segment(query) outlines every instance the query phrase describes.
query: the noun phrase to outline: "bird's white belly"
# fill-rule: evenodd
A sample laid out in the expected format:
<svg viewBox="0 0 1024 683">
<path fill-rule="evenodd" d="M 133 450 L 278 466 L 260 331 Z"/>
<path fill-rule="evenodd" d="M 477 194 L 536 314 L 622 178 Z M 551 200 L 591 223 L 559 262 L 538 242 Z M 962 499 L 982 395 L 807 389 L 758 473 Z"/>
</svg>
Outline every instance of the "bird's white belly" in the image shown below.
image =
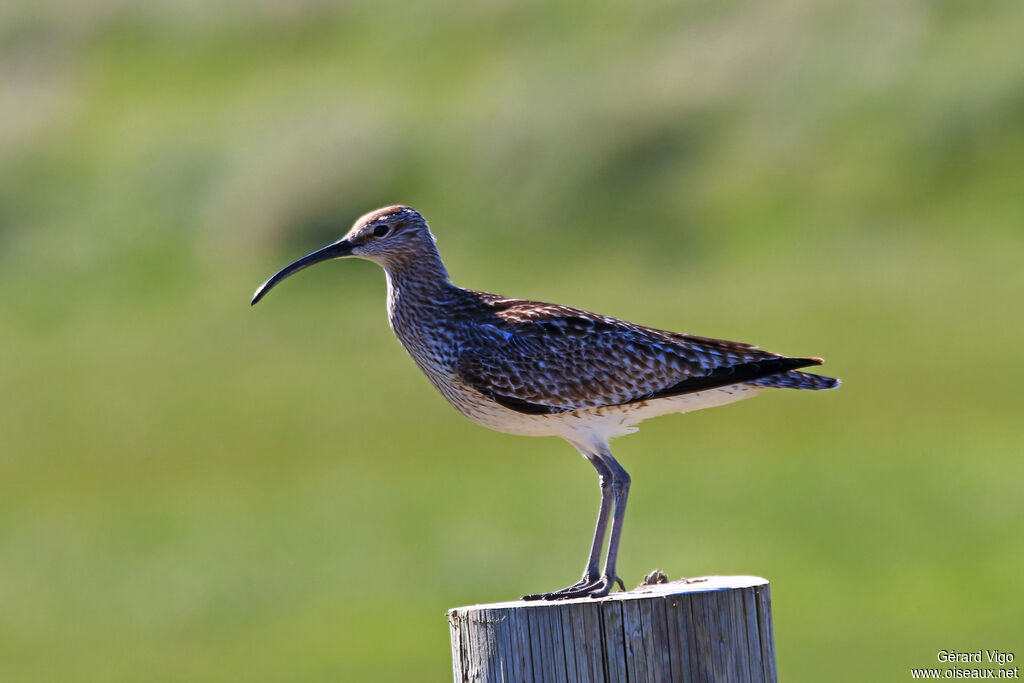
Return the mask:
<svg viewBox="0 0 1024 683">
<path fill-rule="evenodd" d="M 451 404 L 467 417 L 478 424 L 497 431 L 524 436 L 558 436 L 575 443 L 591 443 L 600 442 L 635 432 L 639 423 L 649 418 L 719 406 L 753 397 L 765 388 L 743 384 L 732 385 L 671 397 L 661 398 L 622 405 L 587 409 L 561 413 L 539 415 L 518 412 L 500 405 L 460 382 L 442 382 L 431 378 L 432 382 Z"/>
</svg>

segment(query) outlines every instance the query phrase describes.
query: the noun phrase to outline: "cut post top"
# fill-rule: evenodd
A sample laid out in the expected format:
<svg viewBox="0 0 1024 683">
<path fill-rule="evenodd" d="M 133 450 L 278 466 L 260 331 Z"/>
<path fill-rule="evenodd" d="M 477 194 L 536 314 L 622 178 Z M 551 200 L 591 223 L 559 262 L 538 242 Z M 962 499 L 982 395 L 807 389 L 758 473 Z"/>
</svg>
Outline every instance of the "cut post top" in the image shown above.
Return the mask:
<svg viewBox="0 0 1024 683">
<path fill-rule="evenodd" d="M 756 576 L 738 575 L 736 576 L 707 576 L 682 579 L 665 583 L 642 585 L 628 591 L 612 593 L 603 598 L 597 599 L 586 597 L 555 601 L 525 601 L 521 600 L 457 607 L 449 610 L 448 614 L 484 609 L 521 608 L 540 608 L 558 605 L 638 600 L 657 595 L 662 596 L 748 588 L 769 585 L 768 579 Z"/>
</svg>

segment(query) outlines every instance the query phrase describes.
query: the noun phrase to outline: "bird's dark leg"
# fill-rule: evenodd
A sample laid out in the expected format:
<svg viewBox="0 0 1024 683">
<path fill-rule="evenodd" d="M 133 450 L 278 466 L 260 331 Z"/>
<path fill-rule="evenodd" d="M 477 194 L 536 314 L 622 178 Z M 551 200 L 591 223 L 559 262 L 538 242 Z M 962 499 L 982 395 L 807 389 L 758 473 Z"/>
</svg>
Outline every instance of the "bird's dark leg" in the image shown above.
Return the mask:
<svg viewBox="0 0 1024 683">
<path fill-rule="evenodd" d="M 602 597 L 608 593 L 616 581 L 622 582 L 616 575 L 616 564 L 625 512 L 631 480 L 630 476 L 615 459 L 606 447 L 601 455 L 612 473 L 613 491 L 615 505 L 607 554 L 603 574 L 601 578 L 601 585 L 597 590 L 590 593 L 590 597 Z"/>
<path fill-rule="evenodd" d="M 597 598 L 606 596 L 617 581 L 622 586 L 621 580 L 616 573 L 617 558 L 631 478 L 616 460 L 605 445 L 600 449 L 599 456 L 610 473 L 611 489 L 614 505 L 611 529 L 604 569 L 600 577 L 573 590 L 569 589 L 550 596 L 545 596 L 546 599 L 561 599 L 587 596 Z"/>
<path fill-rule="evenodd" d="M 576 597 L 580 591 L 597 584 L 600 580 L 599 569 L 600 554 L 603 547 L 614 499 L 611 470 L 599 455 L 583 453 L 598 472 L 601 492 L 601 500 L 592 544 L 587 563 L 581 580 L 568 587 L 553 592 L 523 596 L 523 600 L 532 600 L 545 599 L 549 600 L 567 597 Z"/>
<path fill-rule="evenodd" d="M 597 518 L 597 526 L 594 530 L 594 541 L 583 577 L 579 582 L 558 591 L 524 596 L 522 600 L 560 600 L 584 597 L 601 598 L 608 594 L 616 583 L 624 590 L 623 582 L 615 573 L 615 564 L 618 557 L 618 545 L 622 539 L 623 521 L 626 517 L 626 502 L 630 494 L 630 475 L 611 455 L 606 443 L 597 454 L 586 456 L 601 477 L 601 506 Z M 608 553 L 604 561 L 604 569 L 599 578 L 597 572 L 598 556 L 604 543 L 604 535 L 608 522 L 608 514 L 613 508 L 611 519 L 611 537 L 608 542 Z"/>
<path fill-rule="evenodd" d="M 593 540 L 588 559 L 583 575 L 579 583 L 586 583 L 598 578 L 600 555 L 605 540 L 609 517 L 612 511 L 613 501 L 613 495 L 611 483 L 611 474 L 606 464 L 598 456 L 587 456 L 598 472 L 601 497 L 598 515 L 595 527 Z"/>
</svg>

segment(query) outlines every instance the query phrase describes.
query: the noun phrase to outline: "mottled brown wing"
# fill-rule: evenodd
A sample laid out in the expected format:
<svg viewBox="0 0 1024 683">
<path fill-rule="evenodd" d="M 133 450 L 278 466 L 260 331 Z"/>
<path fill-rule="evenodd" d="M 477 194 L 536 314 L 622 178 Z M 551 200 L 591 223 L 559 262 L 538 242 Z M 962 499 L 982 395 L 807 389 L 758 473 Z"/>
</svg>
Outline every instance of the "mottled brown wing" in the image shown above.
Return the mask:
<svg viewBox="0 0 1024 683">
<path fill-rule="evenodd" d="M 544 414 L 621 404 L 746 381 L 814 363 L 814 359 L 787 359 L 744 344 L 657 330 L 567 307 L 519 300 L 498 299 L 489 302 L 493 315 L 475 325 L 460 346 L 457 368 L 462 380 L 503 405 L 521 412 Z"/>
</svg>

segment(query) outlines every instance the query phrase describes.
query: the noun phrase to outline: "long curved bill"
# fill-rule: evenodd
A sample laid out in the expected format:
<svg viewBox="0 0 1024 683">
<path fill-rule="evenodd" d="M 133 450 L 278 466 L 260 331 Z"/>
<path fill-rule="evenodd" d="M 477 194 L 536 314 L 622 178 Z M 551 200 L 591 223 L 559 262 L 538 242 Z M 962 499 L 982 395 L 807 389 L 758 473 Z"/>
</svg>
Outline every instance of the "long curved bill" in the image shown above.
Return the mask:
<svg viewBox="0 0 1024 683">
<path fill-rule="evenodd" d="M 346 240 L 342 239 L 309 254 L 297 260 L 276 273 L 257 289 L 251 301 L 251 305 L 254 305 L 262 299 L 271 288 L 284 279 L 295 273 L 319 262 L 343 257 L 351 255 L 352 249 L 351 243 Z"/>
</svg>

